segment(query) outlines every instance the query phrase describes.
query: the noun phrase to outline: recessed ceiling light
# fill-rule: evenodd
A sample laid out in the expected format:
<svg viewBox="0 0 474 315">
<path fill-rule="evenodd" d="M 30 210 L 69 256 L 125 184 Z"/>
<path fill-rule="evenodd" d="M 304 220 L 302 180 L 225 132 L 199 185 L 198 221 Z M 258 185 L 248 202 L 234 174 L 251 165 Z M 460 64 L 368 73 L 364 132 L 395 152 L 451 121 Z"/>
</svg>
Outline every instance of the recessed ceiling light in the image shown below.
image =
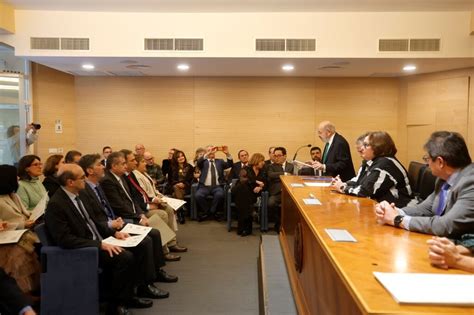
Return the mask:
<svg viewBox="0 0 474 315">
<path fill-rule="evenodd" d="M 90 64 L 86 64 L 82 65 L 82 68 L 86 70 L 92 70 L 96 67 L 94 65 Z"/>
<path fill-rule="evenodd" d="M 292 71 L 294 70 L 294 66 L 289 64 L 285 65 L 282 66 L 282 70 L 287 71 L 287 72 Z"/>
<path fill-rule="evenodd" d="M 418 68 L 414 65 L 407 65 L 403 67 L 403 71 L 413 71 L 417 69 Z"/>
<path fill-rule="evenodd" d="M 177 69 L 181 71 L 185 71 L 189 70 L 190 66 L 186 64 L 179 64 L 177 67 Z"/>
</svg>

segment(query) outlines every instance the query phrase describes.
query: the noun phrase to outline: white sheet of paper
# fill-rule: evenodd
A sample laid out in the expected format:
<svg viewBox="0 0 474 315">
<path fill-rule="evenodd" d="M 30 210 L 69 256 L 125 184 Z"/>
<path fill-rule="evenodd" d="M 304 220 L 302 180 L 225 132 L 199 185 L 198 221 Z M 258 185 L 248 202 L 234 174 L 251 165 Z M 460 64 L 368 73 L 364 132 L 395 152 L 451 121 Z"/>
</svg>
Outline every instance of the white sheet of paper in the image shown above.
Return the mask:
<svg viewBox="0 0 474 315">
<path fill-rule="evenodd" d="M 120 231 L 125 233 L 132 234 L 147 235 L 151 230 L 153 228 L 145 226 L 143 226 L 129 223 Z"/>
<path fill-rule="evenodd" d="M 325 229 L 326 232 L 333 241 L 340 242 L 357 242 L 357 241 L 347 230 L 343 229 Z"/>
<path fill-rule="evenodd" d="M 309 187 L 327 187 L 331 186 L 331 183 L 329 182 L 304 182 L 304 186 L 305 185 Z"/>
<path fill-rule="evenodd" d="M 293 187 L 304 187 L 304 184 L 298 183 L 291 183 L 290 186 Z"/>
<path fill-rule="evenodd" d="M 303 199 L 304 203 L 307 205 L 321 205 L 321 202 L 316 198 L 305 198 L 307 199 Z"/>
<path fill-rule="evenodd" d="M 474 305 L 474 275 L 446 274 L 399 273 L 391 273 L 373 272 L 376 279 L 385 287 L 398 303 L 427 304 L 449 304 Z M 465 312 L 469 312 L 467 308 Z"/>
<path fill-rule="evenodd" d="M 148 219 L 149 225 L 150 226 L 159 230 L 161 235 L 162 242 L 162 246 L 166 245 L 167 243 L 173 239 L 176 235 L 174 231 L 157 215 L 153 215 L 152 217 Z"/>
<path fill-rule="evenodd" d="M 125 239 L 121 240 L 111 236 L 103 240 L 103 242 L 112 245 L 114 245 L 122 247 L 134 247 L 138 245 L 146 236 L 147 235 L 141 234 L 143 235 L 139 235 L 131 236 Z"/>
<path fill-rule="evenodd" d="M 163 197 L 163 200 L 170 206 L 175 210 L 177 210 L 185 204 L 186 204 L 186 201 L 179 199 L 168 197 Z"/>
<path fill-rule="evenodd" d="M 1 231 L 0 234 L 0 244 L 16 244 L 20 240 L 22 235 L 27 231 L 29 231 L 27 229 L 23 229 L 21 230 L 11 230 Z"/>
<path fill-rule="evenodd" d="M 298 165 L 300 167 L 306 166 L 307 167 L 312 168 L 314 167 L 310 164 L 307 164 L 307 163 L 296 160 L 294 160 L 293 163 Z"/>
<path fill-rule="evenodd" d="M 44 214 L 48 200 L 49 200 L 47 192 L 38 203 L 34 209 L 33 209 L 29 218 L 31 220 L 35 221 Z"/>
</svg>

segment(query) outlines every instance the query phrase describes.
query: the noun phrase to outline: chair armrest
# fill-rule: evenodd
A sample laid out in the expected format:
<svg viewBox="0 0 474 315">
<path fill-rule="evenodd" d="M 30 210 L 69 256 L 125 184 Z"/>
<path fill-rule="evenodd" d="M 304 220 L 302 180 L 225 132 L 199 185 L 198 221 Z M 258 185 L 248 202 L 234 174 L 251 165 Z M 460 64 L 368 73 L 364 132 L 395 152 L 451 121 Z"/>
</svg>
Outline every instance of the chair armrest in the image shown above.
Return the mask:
<svg viewBox="0 0 474 315">
<path fill-rule="evenodd" d="M 88 247 L 76 249 L 63 249 L 57 246 L 43 246 L 41 249 L 41 258 L 43 273 L 48 272 L 48 270 L 53 270 L 56 272 L 63 272 L 67 273 L 73 271 L 71 270 L 77 271 L 77 269 L 87 269 L 91 270 L 98 269 L 98 248 L 92 247 Z"/>
</svg>

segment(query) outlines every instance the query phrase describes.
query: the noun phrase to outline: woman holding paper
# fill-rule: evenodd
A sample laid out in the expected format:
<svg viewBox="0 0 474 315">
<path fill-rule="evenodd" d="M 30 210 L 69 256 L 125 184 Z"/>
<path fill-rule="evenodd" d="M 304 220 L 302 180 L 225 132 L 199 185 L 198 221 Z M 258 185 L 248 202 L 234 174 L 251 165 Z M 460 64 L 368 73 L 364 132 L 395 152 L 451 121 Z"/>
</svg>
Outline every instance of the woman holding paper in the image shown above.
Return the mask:
<svg viewBox="0 0 474 315">
<path fill-rule="evenodd" d="M 335 189 L 342 193 L 363 197 L 368 197 L 379 201 L 386 200 L 390 203 L 394 203 L 398 207 L 405 207 L 412 199 L 412 191 L 409 182 L 407 172 L 401 163 L 395 157 L 397 150 L 391 137 L 387 132 L 377 131 L 375 132 L 370 132 L 365 138 L 362 145 L 361 157 L 367 161 L 367 167 L 364 175 L 356 181 L 355 185 L 342 182 L 340 178 L 336 176 L 332 184 Z"/>
<path fill-rule="evenodd" d="M 42 165 L 41 161 L 39 157 L 35 155 L 26 155 L 20 159 L 18 167 L 18 175 L 20 179 L 18 191 L 18 195 L 27 209 L 28 210 L 32 211 L 35 207 L 47 193 L 46 189 L 42 184 L 39 178 L 42 174 Z"/>
<path fill-rule="evenodd" d="M 265 176 L 263 170 L 265 163 L 265 157 L 259 153 L 254 153 L 249 161 L 249 165 L 241 169 L 237 183 L 232 188 L 232 192 L 238 212 L 238 234 L 242 236 L 246 236 L 252 233 L 252 217 L 254 205 L 264 188 L 265 184 Z"/>
<path fill-rule="evenodd" d="M 173 190 L 173 197 L 183 200 L 185 195 L 190 193 L 190 189 L 193 178 L 193 166 L 187 162 L 185 154 L 181 150 L 176 150 L 172 157 L 171 164 L 171 170 L 168 178 L 169 184 Z"/>
<path fill-rule="evenodd" d="M 26 231 L 21 237 L 19 241 L 15 244 L 4 244 L 0 245 L 0 267 L 15 279 L 23 292 L 27 293 L 37 289 L 39 282 L 39 272 L 40 268 L 38 258 L 34 251 L 34 245 L 37 240 L 36 234 L 30 231 Z M 0 233 L 4 230 L 27 229 L 33 227 L 34 222 L 29 220 L 30 212 L 26 210 L 20 199 L 16 194 L 18 187 L 16 168 L 8 165 L 0 165 Z"/>
</svg>

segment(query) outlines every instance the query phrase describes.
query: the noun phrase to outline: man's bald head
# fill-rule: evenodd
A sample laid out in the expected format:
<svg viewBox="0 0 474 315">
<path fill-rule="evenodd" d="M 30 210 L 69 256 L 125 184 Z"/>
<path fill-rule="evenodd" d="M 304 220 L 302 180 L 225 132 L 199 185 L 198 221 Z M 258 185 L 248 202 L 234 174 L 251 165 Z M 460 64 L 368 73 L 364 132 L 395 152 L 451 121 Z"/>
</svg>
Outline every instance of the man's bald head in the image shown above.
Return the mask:
<svg viewBox="0 0 474 315">
<path fill-rule="evenodd" d="M 60 166 L 57 174 L 58 176 L 58 180 L 61 186 L 74 193 L 77 193 L 84 188 L 85 180 L 84 182 L 85 175 L 84 177 L 84 172 L 80 166 L 76 164 L 64 164 Z"/>
<path fill-rule="evenodd" d="M 329 121 L 322 121 L 318 126 L 318 135 L 320 139 L 324 142 L 328 142 L 332 135 L 334 135 L 336 131 L 335 125 Z"/>
</svg>

